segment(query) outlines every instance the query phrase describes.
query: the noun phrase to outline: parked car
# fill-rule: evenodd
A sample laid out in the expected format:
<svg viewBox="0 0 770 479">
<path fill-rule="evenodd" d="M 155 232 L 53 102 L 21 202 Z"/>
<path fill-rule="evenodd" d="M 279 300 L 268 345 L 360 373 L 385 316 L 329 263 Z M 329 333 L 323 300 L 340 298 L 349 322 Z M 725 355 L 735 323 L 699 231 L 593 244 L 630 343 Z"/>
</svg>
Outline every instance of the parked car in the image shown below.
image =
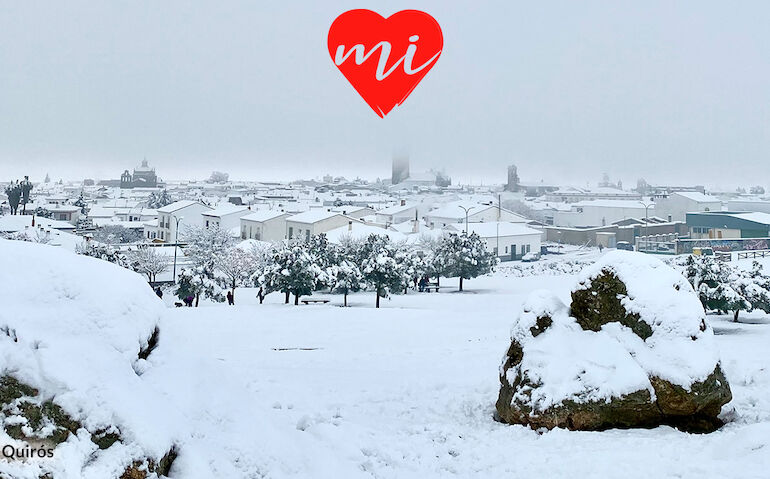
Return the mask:
<svg viewBox="0 0 770 479">
<path fill-rule="evenodd" d="M 530 252 L 526 254 L 522 257 L 522 261 L 525 262 L 531 262 L 538 261 L 540 258 L 540 253 L 534 252 Z"/>
<path fill-rule="evenodd" d="M 634 251 L 634 247 L 631 243 L 624 241 L 618 241 L 616 244 L 616 248 L 620 250 L 633 251 Z"/>
<path fill-rule="evenodd" d="M 700 256 L 700 255 L 707 256 L 714 256 L 714 253 L 713 248 L 709 247 L 694 247 L 693 250 L 693 255 Z"/>
</svg>

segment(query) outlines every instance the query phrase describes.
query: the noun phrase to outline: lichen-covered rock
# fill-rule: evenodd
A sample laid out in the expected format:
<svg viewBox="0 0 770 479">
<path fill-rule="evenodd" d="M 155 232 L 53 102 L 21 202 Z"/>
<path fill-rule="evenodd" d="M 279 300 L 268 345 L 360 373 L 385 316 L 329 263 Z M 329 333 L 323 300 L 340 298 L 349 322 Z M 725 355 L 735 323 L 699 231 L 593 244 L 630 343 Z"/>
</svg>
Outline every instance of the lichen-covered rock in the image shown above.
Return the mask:
<svg viewBox="0 0 770 479">
<path fill-rule="evenodd" d="M 496 406 L 498 420 L 508 423 L 529 425 L 534 428 L 565 428 L 579 430 L 599 430 L 616 427 L 652 427 L 665 423 L 691 432 L 708 432 L 722 426 L 718 417 L 722 406 L 731 400 L 730 388 L 720 366 L 712 331 L 705 321 L 705 314 L 689 283 L 680 275 L 656 259 L 636 253 L 617 252 L 606 255 L 601 261 L 585 270 L 572 294 L 571 309 L 548 291 L 537 291 L 528 298 L 512 329 L 511 345 L 503 361 L 500 372 L 501 389 Z"/>
</svg>

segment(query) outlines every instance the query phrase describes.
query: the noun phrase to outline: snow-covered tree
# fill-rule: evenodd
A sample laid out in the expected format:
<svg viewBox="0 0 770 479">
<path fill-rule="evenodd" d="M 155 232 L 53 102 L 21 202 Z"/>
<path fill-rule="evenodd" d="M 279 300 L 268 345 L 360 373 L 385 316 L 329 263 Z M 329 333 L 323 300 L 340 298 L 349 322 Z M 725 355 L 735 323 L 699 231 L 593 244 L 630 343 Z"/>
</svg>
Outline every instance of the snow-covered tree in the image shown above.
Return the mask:
<svg viewBox="0 0 770 479">
<path fill-rule="evenodd" d="M 253 285 L 259 288 L 257 296 L 261 305 L 265 295 L 265 288 L 263 282 L 266 273 L 272 262 L 275 250 L 274 246 L 264 242 L 253 242 L 248 245 L 239 245 L 248 255 L 252 265 L 252 271 L 250 281 Z"/>
<path fill-rule="evenodd" d="M 274 251 L 272 262 L 259 279 L 259 283 L 267 295 L 275 290 L 285 293 L 285 303 L 288 304 L 291 293 L 295 296 L 294 302 L 296 306 L 299 302 L 299 297 L 303 295 L 310 295 L 316 288 L 317 282 L 325 280 L 325 273 L 315 262 L 302 243 L 285 246 Z"/>
<path fill-rule="evenodd" d="M 192 266 L 181 269 L 178 279 L 176 294 L 183 301 L 189 298 L 193 298 L 197 308 L 201 296 L 206 297 L 218 302 L 224 301 L 224 296 L 219 285 L 205 270 L 202 266 Z"/>
<path fill-rule="evenodd" d="M 127 263 L 134 271 L 145 274 L 150 282 L 155 282 L 157 275 L 162 273 L 168 269 L 170 264 L 168 257 L 159 253 L 155 247 L 143 246 L 133 250 L 126 252 Z"/>
<path fill-rule="evenodd" d="M 491 272 L 497 263 L 497 259 L 494 254 L 487 251 L 483 241 L 476 233 L 468 234 L 464 233 L 458 234 L 449 234 L 442 237 L 437 248 L 435 260 L 436 264 L 440 266 L 442 274 L 447 277 L 460 277 L 459 290 L 463 292 L 463 280 L 477 277 Z"/>
<path fill-rule="evenodd" d="M 724 313 L 733 312 L 736 322 L 740 311 L 751 311 L 753 308 L 750 302 L 742 295 L 749 290 L 742 286 L 742 273 L 729 265 L 710 256 L 690 256 L 685 263 L 685 275 L 694 287 L 705 310 L 718 311 Z"/>
<path fill-rule="evenodd" d="M 310 256 L 312 263 L 325 272 L 331 266 L 337 262 L 337 249 L 330 245 L 325 234 L 320 234 L 311 236 L 310 240 L 299 244 L 301 247 L 305 249 Z M 329 286 L 327 281 L 328 275 L 320 275 L 316 285 L 317 290 Z"/>
<path fill-rule="evenodd" d="M 732 287 L 750 307 L 742 309 L 749 311 L 757 309 L 770 314 L 770 277 L 763 274 L 761 264 L 755 261 L 752 266 L 752 269 L 748 271 L 741 270 L 736 268 L 729 278 Z M 738 321 L 740 309 L 733 310 L 734 316 L 734 322 Z"/>
<path fill-rule="evenodd" d="M 234 301 L 236 288 L 249 285 L 256 266 L 254 259 L 247 251 L 237 247 L 233 247 L 215 257 L 216 279 L 224 289 L 229 289 L 232 295 Z"/>
<path fill-rule="evenodd" d="M 90 209 L 88 206 L 87 201 L 86 203 L 82 190 L 79 197 L 73 204 L 73 206 L 76 206 L 80 208 L 81 214 L 86 215 L 87 215 Z"/>
<path fill-rule="evenodd" d="M 234 238 L 225 230 L 218 228 L 205 228 L 198 226 L 191 226 L 185 229 L 183 236 L 187 244 L 183 251 L 192 262 L 194 267 L 186 269 L 186 274 L 192 276 L 192 283 L 198 286 L 196 296 L 196 306 L 201 295 L 216 301 L 222 301 L 221 291 L 211 285 L 216 282 L 217 259 L 225 255 L 235 244 Z"/>
<path fill-rule="evenodd" d="M 213 269 L 214 258 L 235 246 L 235 240 L 226 230 L 216 227 L 210 228 L 206 228 L 199 226 L 188 226 L 183 233 L 183 238 L 187 245 L 184 249 L 185 255 L 197 264 L 209 266 Z"/>
<path fill-rule="evenodd" d="M 148 198 L 147 203 L 147 207 L 154 209 L 161 208 L 170 204 L 173 203 L 173 200 L 168 193 L 166 189 L 164 189 L 159 193 L 151 192 Z"/>
<path fill-rule="evenodd" d="M 358 291 L 364 286 L 363 275 L 359 267 L 354 261 L 342 258 L 336 263 L 326 268 L 326 277 L 329 284 L 330 291 L 343 294 L 343 305 L 347 307 L 347 297 L 349 293 Z"/>
<path fill-rule="evenodd" d="M 391 293 L 401 292 L 408 284 L 409 278 L 404 266 L 399 249 L 391 242 L 387 236 L 371 234 L 362 245 L 360 257 L 360 268 L 364 281 L 370 289 L 374 290 L 376 294 L 376 307 L 380 308 L 380 297 L 386 297 Z"/>
</svg>

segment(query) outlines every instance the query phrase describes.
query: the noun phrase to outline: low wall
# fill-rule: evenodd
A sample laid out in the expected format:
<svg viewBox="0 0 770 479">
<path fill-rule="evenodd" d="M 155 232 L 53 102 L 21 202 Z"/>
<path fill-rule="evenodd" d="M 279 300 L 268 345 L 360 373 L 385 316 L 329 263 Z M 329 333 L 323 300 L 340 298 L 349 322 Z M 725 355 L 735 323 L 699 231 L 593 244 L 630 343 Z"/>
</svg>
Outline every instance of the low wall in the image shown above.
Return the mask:
<svg viewBox="0 0 770 479">
<path fill-rule="evenodd" d="M 711 248 L 716 252 L 750 251 L 753 250 L 765 250 L 770 249 L 770 238 L 744 238 L 742 239 L 708 239 L 678 240 L 676 250 L 678 254 L 691 254 L 694 247 L 707 247 Z"/>
</svg>

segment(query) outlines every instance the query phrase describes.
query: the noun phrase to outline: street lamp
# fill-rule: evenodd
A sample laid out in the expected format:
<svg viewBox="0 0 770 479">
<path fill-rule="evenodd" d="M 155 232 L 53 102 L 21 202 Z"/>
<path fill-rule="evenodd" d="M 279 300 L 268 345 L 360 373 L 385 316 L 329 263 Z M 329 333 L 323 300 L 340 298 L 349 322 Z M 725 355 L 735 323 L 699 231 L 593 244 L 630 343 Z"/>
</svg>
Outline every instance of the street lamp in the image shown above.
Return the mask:
<svg viewBox="0 0 770 479">
<path fill-rule="evenodd" d="M 467 207 L 467 208 L 463 206 L 459 205 L 459 208 L 463 209 L 465 213 L 465 232 L 467 236 L 468 230 L 468 214 L 471 209 L 475 208 L 475 206 Z"/>
<path fill-rule="evenodd" d="M 645 203 L 641 201 L 639 201 L 639 205 L 640 203 L 645 209 L 645 243 L 646 247 L 649 247 L 648 228 L 649 219 L 648 215 L 648 211 L 649 207 L 655 205 L 652 203 Z"/>
<path fill-rule="evenodd" d="M 178 217 L 175 215 L 171 215 L 175 220 L 176 223 L 175 228 L 174 258 L 173 267 L 172 279 L 176 285 L 176 273 L 177 257 L 178 239 L 179 223 L 184 217 Z"/>
</svg>

